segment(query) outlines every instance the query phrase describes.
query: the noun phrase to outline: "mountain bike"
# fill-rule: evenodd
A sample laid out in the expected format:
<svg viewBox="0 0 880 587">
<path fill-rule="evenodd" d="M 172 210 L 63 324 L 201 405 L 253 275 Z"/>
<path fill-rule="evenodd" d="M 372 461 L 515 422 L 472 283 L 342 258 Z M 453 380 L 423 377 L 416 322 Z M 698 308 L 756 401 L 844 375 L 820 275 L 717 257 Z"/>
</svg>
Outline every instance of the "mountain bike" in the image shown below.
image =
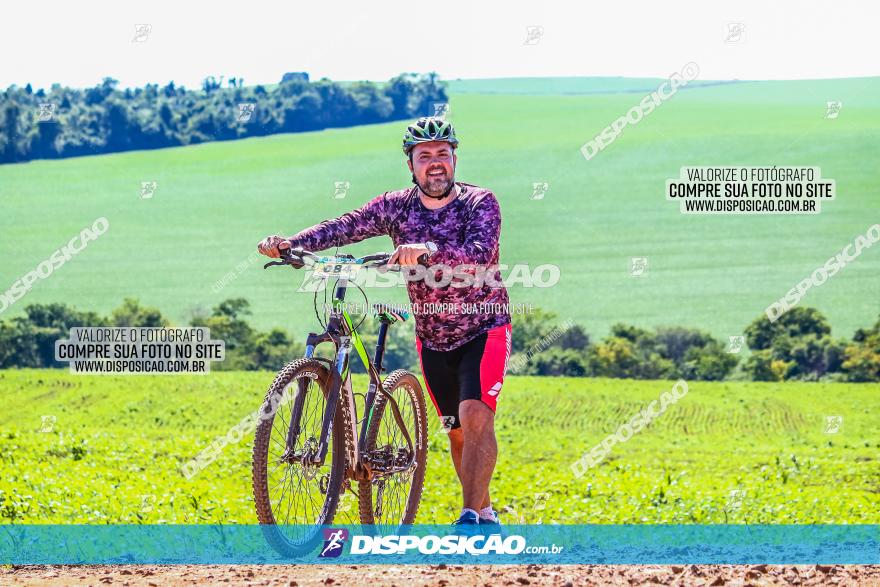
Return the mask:
<svg viewBox="0 0 880 587">
<path fill-rule="evenodd" d="M 408 319 L 408 313 L 387 304 L 373 304 L 373 311 L 380 324 L 373 358 L 369 357 L 358 330 L 364 319 L 355 325 L 345 306 L 346 291 L 356 271 L 372 269 L 400 270 L 387 264 L 390 253 L 379 253 L 358 258 L 345 254 L 323 258 L 302 249 L 283 249 L 280 260 L 267 263 L 263 266 L 309 267 L 316 278 L 335 279 L 330 307 L 321 318 L 315 290 L 315 312 L 324 332 L 308 334 L 305 355 L 281 368 L 270 386 L 260 409 L 253 450 L 252 477 L 256 513 L 266 538 L 279 553 L 293 556 L 310 551 L 321 537 L 321 527 L 340 522 L 337 512 L 343 512 L 341 524 L 411 525 L 416 517 L 424 481 L 427 450 L 426 404 L 419 380 L 412 372 L 398 369 L 381 378 L 388 329 L 396 322 Z M 370 379 L 366 394 L 353 393 L 349 359 L 355 350 Z M 315 350 L 324 343 L 333 350 L 330 356 L 320 357 Z M 363 396 L 363 409 L 358 411 L 355 396 Z M 357 498 L 357 508 L 352 507 L 352 494 Z"/>
</svg>

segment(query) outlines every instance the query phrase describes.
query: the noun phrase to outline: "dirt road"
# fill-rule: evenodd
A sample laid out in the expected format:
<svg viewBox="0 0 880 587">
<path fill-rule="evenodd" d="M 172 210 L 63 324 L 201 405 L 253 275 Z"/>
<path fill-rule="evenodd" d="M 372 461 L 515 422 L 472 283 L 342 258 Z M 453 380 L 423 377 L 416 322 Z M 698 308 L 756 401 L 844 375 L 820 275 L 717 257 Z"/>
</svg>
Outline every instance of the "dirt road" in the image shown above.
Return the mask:
<svg viewBox="0 0 880 587">
<path fill-rule="evenodd" d="M 427 566 L 402 566 L 304 565 L 299 566 L 209 565 L 152 566 L 146 565 L 98 566 L 40 566 L 0 567 L 0 585 L 48 585 L 52 586 L 89 585 L 150 586 L 230 585 L 339 586 L 357 585 L 410 587 L 439 585 L 446 587 L 511 585 L 515 586 L 634 585 L 717 586 L 812 585 L 862 585 L 880 586 L 880 566 L 789 566 L 758 565 L 748 566 L 715 565 L 697 566 L 607 566 L 587 565 L 565 566 L 465 566 L 440 564 Z"/>
</svg>

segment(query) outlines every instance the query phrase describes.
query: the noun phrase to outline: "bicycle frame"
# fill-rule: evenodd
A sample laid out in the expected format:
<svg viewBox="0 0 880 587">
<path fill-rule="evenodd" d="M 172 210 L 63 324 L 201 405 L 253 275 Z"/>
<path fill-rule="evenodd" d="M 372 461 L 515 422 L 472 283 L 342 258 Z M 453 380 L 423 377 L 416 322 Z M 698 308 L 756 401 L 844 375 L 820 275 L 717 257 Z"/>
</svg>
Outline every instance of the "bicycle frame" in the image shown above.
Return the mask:
<svg viewBox="0 0 880 587">
<path fill-rule="evenodd" d="M 323 465 L 328 450 L 332 424 L 340 398 L 351 415 L 351 437 L 357 442 L 347 443 L 349 463 L 353 465 L 349 473 L 353 479 L 370 480 L 374 475 L 371 464 L 364 459 L 367 437 L 377 395 L 383 391 L 380 375 L 389 323 L 385 321 L 381 322 L 373 361 L 368 355 L 364 344 L 344 306 L 344 300 L 348 282 L 345 277 L 341 277 L 336 285 L 327 326 L 323 333 L 309 333 L 306 344 L 305 358 L 314 358 L 315 349 L 320 343 L 333 342 L 336 350 L 334 363 L 331 367 L 331 379 L 322 422 L 321 433 L 316 454 L 312 455 L 312 462 L 319 466 Z M 370 380 L 368 391 L 365 397 L 365 415 L 361 423 L 360 435 L 357 430 L 357 414 L 349 367 L 350 355 L 353 347 L 367 370 Z M 300 381 L 291 414 L 291 422 L 288 430 L 286 451 L 292 452 L 301 431 L 300 426 L 307 382 Z M 406 465 L 396 468 L 402 471 L 408 469 L 416 459 L 411 438 L 404 423 L 395 399 L 389 395 L 385 395 L 395 420 L 402 432 L 411 456 Z"/>
</svg>

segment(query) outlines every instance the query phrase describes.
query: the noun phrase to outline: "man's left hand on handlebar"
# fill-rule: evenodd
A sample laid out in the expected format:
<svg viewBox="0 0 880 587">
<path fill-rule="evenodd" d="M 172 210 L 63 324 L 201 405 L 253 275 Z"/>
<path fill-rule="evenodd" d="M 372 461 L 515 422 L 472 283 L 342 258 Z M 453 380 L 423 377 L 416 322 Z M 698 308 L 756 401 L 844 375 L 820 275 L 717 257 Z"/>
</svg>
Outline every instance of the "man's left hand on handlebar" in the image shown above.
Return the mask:
<svg viewBox="0 0 880 587">
<path fill-rule="evenodd" d="M 279 244 L 286 243 L 285 248 L 290 248 L 289 238 L 276 235 L 265 237 L 258 245 L 258 251 L 262 254 L 271 258 L 279 258 L 280 254 L 278 250 Z"/>
<path fill-rule="evenodd" d="M 410 266 L 419 264 L 419 257 L 423 255 L 430 255 L 430 251 L 425 244 L 417 243 L 419 244 L 404 244 L 397 247 L 388 262 L 389 265 L 394 264 L 398 264 L 401 266 Z"/>
</svg>

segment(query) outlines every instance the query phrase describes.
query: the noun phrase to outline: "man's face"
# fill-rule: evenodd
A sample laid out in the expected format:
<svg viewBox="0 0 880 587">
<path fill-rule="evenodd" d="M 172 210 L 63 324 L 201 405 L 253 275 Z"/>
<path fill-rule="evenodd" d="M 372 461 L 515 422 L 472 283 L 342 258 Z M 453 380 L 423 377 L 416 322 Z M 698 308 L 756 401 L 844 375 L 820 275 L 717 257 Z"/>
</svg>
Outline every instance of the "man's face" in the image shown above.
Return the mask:
<svg viewBox="0 0 880 587">
<path fill-rule="evenodd" d="M 441 195 L 449 189 L 454 180 L 454 174 L 457 158 L 451 145 L 440 140 L 416 145 L 411 153 L 411 158 L 408 162 L 409 168 L 413 173 L 419 185 L 428 195 L 437 196 Z"/>
</svg>

